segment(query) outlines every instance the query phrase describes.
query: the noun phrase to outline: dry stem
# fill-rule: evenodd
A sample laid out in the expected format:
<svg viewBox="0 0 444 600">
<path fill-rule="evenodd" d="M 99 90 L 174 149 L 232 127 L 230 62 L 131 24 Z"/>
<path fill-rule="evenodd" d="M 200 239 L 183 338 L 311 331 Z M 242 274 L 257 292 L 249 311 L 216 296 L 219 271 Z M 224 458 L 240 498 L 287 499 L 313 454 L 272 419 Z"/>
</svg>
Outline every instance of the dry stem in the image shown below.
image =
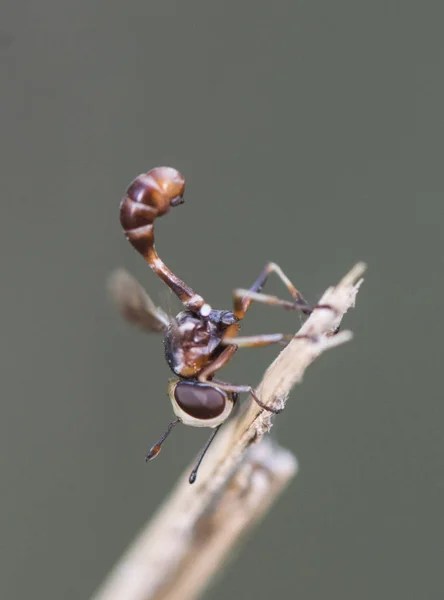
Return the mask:
<svg viewBox="0 0 444 600">
<path fill-rule="evenodd" d="M 254 446 L 271 427 L 271 414 L 262 410 L 254 401 L 249 401 L 241 411 L 223 427 L 203 462 L 196 484 L 188 484 L 190 469 L 186 469 L 170 496 L 150 522 L 146 525 L 95 596 L 93 600 L 189 600 L 196 598 L 223 563 L 224 559 L 243 533 L 258 521 L 296 471 L 296 460 L 290 453 L 265 440 Z M 359 262 L 342 280 L 337 286 L 328 289 L 318 303 L 333 306 L 334 310 L 316 309 L 298 333 L 315 337 L 316 341 L 295 338 L 280 354 L 267 370 L 257 392 L 263 403 L 273 406 L 284 406 L 292 386 L 301 380 L 306 368 L 324 351 L 351 339 L 351 332 L 345 331 L 332 335 L 345 313 L 354 303 L 366 266 Z"/>
</svg>

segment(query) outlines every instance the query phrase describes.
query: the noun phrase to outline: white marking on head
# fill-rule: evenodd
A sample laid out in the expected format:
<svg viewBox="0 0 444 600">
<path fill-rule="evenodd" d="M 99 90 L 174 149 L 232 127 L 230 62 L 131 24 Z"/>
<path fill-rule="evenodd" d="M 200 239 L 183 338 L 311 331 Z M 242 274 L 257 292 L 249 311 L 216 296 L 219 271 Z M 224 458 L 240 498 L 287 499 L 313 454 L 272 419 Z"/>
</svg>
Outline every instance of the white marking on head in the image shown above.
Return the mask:
<svg viewBox="0 0 444 600">
<path fill-rule="evenodd" d="M 202 317 L 208 317 L 211 311 L 212 310 L 210 305 L 206 303 L 200 308 L 200 313 Z"/>
</svg>

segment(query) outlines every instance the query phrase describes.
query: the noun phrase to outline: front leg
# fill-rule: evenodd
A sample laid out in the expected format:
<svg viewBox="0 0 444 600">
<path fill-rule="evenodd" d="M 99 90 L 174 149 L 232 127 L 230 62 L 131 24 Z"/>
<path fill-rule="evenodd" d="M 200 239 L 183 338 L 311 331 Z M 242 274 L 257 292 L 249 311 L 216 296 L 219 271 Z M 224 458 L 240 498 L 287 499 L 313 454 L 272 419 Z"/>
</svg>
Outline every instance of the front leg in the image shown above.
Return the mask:
<svg viewBox="0 0 444 600">
<path fill-rule="evenodd" d="M 295 287 L 290 280 L 276 263 L 270 262 L 265 267 L 248 291 L 254 293 L 260 292 L 265 284 L 270 274 L 273 272 L 278 276 L 287 288 L 294 300 L 291 304 L 293 308 L 297 308 L 306 314 L 311 314 L 312 310 L 310 306 L 305 300 L 300 292 Z M 238 319 L 242 319 L 247 311 L 253 299 L 258 299 L 245 294 L 237 294 L 235 289 L 234 296 L 234 313 Z M 281 301 L 284 305 L 286 301 Z"/>
<path fill-rule="evenodd" d="M 276 343 L 287 343 L 294 339 L 303 339 L 315 342 L 319 339 L 315 336 L 305 335 L 281 334 L 265 334 L 261 335 L 234 338 L 226 338 L 222 340 L 222 344 L 228 344 L 226 350 L 234 348 L 229 356 L 231 357 L 239 347 L 261 347 Z M 226 383 L 218 380 L 213 380 L 216 385 L 221 389 L 227 392 L 242 393 L 249 393 L 261 408 L 274 414 L 279 414 L 284 408 L 279 408 L 271 407 L 263 403 L 258 397 L 254 389 L 250 386 L 235 385 Z M 218 369 L 215 369 L 211 372 L 213 373 Z M 225 351 L 219 356 L 222 357 Z M 224 364 L 229 361 L 225 360 Z"/>
<path fill-rule="evenodd" d="M 274 414 L 280 414 L 284 409 L 282 408 L 277 408 L 269 406 L 263 403 L 258 397 L 255 391 L 251 386 L 241 385 L 236 385 L 223 382 L 219 380 L 214 380 L 214 382 L 218 388 L 227 392 L 236 393 L 249 393 L 257 404 L 263 409 Z"/>
<path fill-rule="evenodd" d="M 214 373 L 227 364 L 238 349 L 238 346 L 234 343 L 229 342 L 229 344 L 217 358 L 200 372 L 197 379 L 201 382 L 212 383 L 219 388 L 224 391 L 236 394 L 239 393 L 250 393 L 253 398 L 260 407 L 274 414 L 280 413 L 283 409 L 280 409 L 269 407 L 261 402 L 257 396 L 254 390 L 251 386 L 245 386 L 229 384 L 218 380 L 211 380 Z"/>
<path fill-rule="evenodd" d="M 233 339 L 233 343 L 230 342 L 227 346 L 221 353 L 218 357 L 205 367 L 201 371 L 198 376 L 198 380 L 201 382 L 210 382 L 214 373 L 215 373 L 228 363 L 236 352 L 238 348 L 235 341 L 235 338 L 229 338 Z"/>
<path fill-rule="evenodd" d="M 316 341 L 316 337 L 308 335 L 285 334 L 277 333 L 275 334 L 262 334 L 250 336 L 232 338 L 228 337 L 224 338 L 221 343 L 228 346 L 233 344 L 239 348 L 242 347 L 248 348 L 259 347 L 265 347 L 272 344 L 279 343 L 285 345 L 289 343 L 293 339 L 304 339 L 312 341 Z"/>
</svg>

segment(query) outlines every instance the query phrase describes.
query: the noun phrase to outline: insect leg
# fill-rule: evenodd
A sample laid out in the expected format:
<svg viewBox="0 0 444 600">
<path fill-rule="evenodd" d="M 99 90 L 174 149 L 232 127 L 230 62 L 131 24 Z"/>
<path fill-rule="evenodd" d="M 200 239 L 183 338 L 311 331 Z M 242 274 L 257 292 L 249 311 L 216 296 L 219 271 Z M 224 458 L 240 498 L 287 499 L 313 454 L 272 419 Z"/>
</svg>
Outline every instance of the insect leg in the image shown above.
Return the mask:
<svg viewBox="0 0 444 600">
<path fill-rule="evenodd" d="M 275 272 L 287 288 L 294 299 L 294 304 L 298 305 L 299 309 L 308 314 L 310 314 L 312 309 L 282 270 L 276 263 L 270 262 L 264 268 L 256 280 L 249 289 L 250 292 L 260 292 L 265 284 L 271 272 Z M 257 298 L 251 298 L 244 294 L 238 295 L 235 289 L 234 296 L 234 313 L 239 319 L 243 318 L 250 305 L 252 300 Z"/>
<path fill-rule="evenodd" d="M 213 382 L 221 389 L 228 392 L 235 393 L 249 393 L 253 398 L 258 405 L 263 409 L 274 414 L 278 414 L 282 412 L 284 408 L 277 408 L 269 406 L 263 403 L 258 397 L 255 391 L 251 386 L 243 385 L 236 385 L 223 382 L 218 380 Z"/>
<path fill-rule="evenodd" d="M 198 378 L 199 382 L 207 382 L 212 383 L 208 380 L 210 380 L 213 374 L 227 364 L 231 359 L 237 350 L 238 349 L 234 338 L 231 338 L 234 340 L 233 343 L 229 342 L 229 344 L 221 353 L 217 358 L 208 365 L 199 373 Z"/>
<path fill-rule="evenodd" d="M 262 334 L 250 336 L 231 338 L 224 338 L 221 343 L 227 345 L 235 344 L 238 347 L 262 347 L 277 343 L 285 345 L 289 343 L 293 339 L 307 339 L 313 341 L 316 339 L 312 336 L 308 335 L 299 335 L 275 333 L 277 334 Z"/>
</svg>

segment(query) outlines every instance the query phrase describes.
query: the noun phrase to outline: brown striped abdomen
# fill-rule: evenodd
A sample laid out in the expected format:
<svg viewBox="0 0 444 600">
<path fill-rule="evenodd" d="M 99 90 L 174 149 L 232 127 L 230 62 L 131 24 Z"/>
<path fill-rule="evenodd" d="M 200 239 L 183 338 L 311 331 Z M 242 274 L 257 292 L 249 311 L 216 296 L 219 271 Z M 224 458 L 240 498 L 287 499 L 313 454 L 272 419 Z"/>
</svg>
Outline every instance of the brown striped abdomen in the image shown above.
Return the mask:
<svg viewBox="0 0 444 600">
<path fill-rule="evenodd" d="M 157 167 L 144 174 L 139 175 L 129 186 L 120 206 L 120 220 L 127 238 L 137 251 L 148 259 L 149 254 L 154 245 L 154 239 L 153 224 L 156 218 L 167 213 L 171 207 L 183 203 L 183 197 L 185 186 L 185 179 L 179 171 L 170 167 Z"/>
</svg>

